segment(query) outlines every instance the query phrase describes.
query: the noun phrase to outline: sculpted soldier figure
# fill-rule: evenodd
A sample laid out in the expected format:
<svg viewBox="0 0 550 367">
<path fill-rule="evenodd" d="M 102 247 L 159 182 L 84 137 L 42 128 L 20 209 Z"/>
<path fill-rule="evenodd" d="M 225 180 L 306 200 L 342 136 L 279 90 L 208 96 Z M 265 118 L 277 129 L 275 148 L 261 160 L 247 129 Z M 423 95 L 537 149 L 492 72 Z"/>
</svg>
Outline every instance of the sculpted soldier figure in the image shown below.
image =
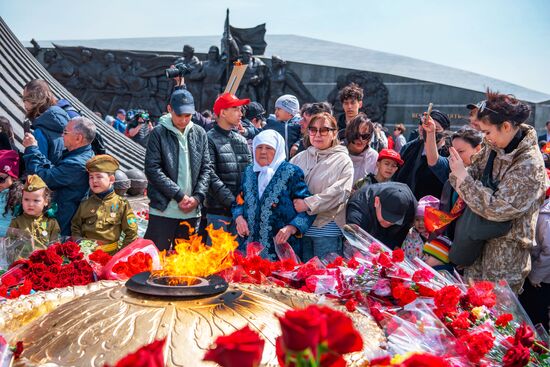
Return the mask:
<svg viewBox="0 0 550 367">
<path fill-rule="evenodd" d="M 266 78 L 266 66 L 259 58 L 253 57 L 253 51 L 251 45 L 244 45 L 242 48 L 240 61 L 248 66 L 239 86 L 237 93 L 240 98 L 248 98 L 254 101 L 257 101 L 265 105 L 265 98 L 266 92 L 264 89 Z"/>
<path fill-rule="evenodd" d="M 98 62 L 94 60 L 92 52 L 88 49 L 82 49 L 80 54 L 81 58 L 81 62 L 76 72 L 76 76 L 77 82 L 76 89 L 82 90 L 82 93 L 79 99 L 92 110 L 97 110 L 97 101 L 100 97 L 101 94 L 92 89 L 94 81 L 100 80 L 101 72 L 103 68 Z"/>
<path fill-rule="evenodd" d="M 186 86 L 189 91 L 193 96 L 195 103 L 197 107 L 201 106 L 201 100 L 200 102 L 201 92 L 201 83 L 197 81 L 196 77 L 198 72 L 202 66 L 202 62 L 194 55 L 195 50 L 192 46 L 188 45 L 184 45 L 183 50 L 183 57 L 176 59 L 175 64 L 184 63 L 190 70 L 189 75 L 185 76 L 186 82 Z"/>
<path fill-rule="evenodd" d="M 274 111 L 275 102 L 279 97 L 286 94 L 290 94 L 294 95 L 299 99 L 300 103 L 313 102 L 314 98 L 302 82 L 297 74 L 289 68 L 285 60 L 278 56 L 274 55 L 272 57 L 272 66 L 269 75 L 269 101 L 267 107 L 268 111 Z"/>
<path fill-rule="evenodd" d="M 48 71 L 56 80 L 60 81 L 63 85 L 70 86 L 70 82 L 74 79 L 72 77 L 74 73 L 74 67 L 69 61 L 62 57 L 59 57 L 58 53 L 54 50 L 49 50 L 44 53 L 44 61 L 47 65 L 46 67 Z"/>
<path fill-rule="evenodd" d="M 220 61 L 220 57 L 219 48 L 216 46 L 211 46 L 208 53 L 207 60 L 203 64 L 197 75 L 195 80 L 202 80 L 201 109 L 212 109 L 216 99 L 222 90 L 222 82 L 224 79 L 224 74 L 226 70 L 226 65 Z"/>
<path fill-rule="evenodd" d="M 101 74 L 99 81 L 93 81 L 96 88 L 105 90 L 103 92 L 111 92 L 113 95 L 112 101 L 104 100 L 105 105 L 103 110 L 111 111 L 121 105 L 121 96 L 123 92 L 122 76 L 123 72 L 121 66 L 115 63 L 115 56 L 109 52 L 104 55 L 105 68 Z"/>
</svg>

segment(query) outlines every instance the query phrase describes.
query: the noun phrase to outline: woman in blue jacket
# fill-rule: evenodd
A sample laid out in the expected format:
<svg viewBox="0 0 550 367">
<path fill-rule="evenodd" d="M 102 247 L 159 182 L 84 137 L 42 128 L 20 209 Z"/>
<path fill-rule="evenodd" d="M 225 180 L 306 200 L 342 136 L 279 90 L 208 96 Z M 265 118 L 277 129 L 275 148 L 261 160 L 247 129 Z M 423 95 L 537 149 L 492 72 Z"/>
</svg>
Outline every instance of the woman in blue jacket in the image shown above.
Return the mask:
<svg viewBox="0 0 550 367">
<path fill-rule="evenodd" d="M 289 243 L 297 254 L 301 253 L 301 238 L 314 221 L 315 216 L 296 212 L 293 203 L 293 199 L 303 199 L 311 195 L 305 182 L 302 170 L 297 166 L 286 161 L 285 142 L 282 136 L 274 130 L 264 130 L 253 139 L 253 163 L 246 168 L 242 180 L 241 191 L 232 211 L 238 234 L 246 239 L 246 243 L 259 242 L 264 246 L 261 256 L 272 260 L 276 259 L 275 244 Z"/>
<path fill-rule="evenodd" d="M 23 91 L 23 101 L 26 112 L 26 117 L 32 122 L 33 134 L 38 143 L 38 147 L 41 153 L 50 161 L 55 165 L 60 159 L 64 148 L 63 139 L 63 132 L 67 124 L 69 117 L 65 110 L 60 107 L 56 106 L 57 100 L 50 89 L 46 81 L 39 79 L 35 79 L 26 84 Z"/>
</svg>

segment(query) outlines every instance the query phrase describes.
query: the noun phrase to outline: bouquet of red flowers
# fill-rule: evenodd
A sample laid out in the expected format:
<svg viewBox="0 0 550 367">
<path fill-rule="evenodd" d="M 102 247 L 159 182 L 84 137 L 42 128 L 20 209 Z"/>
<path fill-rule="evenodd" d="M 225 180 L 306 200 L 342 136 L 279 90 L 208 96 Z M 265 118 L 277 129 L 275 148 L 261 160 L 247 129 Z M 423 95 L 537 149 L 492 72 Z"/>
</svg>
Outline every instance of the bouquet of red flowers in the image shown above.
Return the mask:
<svg viewBox="0 0 550 367">
<path fill-rule="evenodd" d="M 160 269 L 160 262 L 159 251 L 152 241 L 143 239 L 138 239 L 133 242 L 118 252 L 111 258 L 107 262 L 107 257 L 100 253 L 96 254 L 97 251 L 91 256 L 97 260 L 106 261 L 101 270 L 101 279 L 118 280 L 122 280 L 127 279 L 138 273 Z"/>
<path fill-rule="evenodd" d="M 70 286 L 85 285 L 95 280 L 93 270 L 89 264 L 84 258 L 79 246 L 74 242 L 69 241 L 62 243 L 56 243 L 52 245 L 45 250 L 37 250 L 32 253 L 28 259 L 20 259 L 13 263 L 11 267 L 19 269 L 19 278 L 17 282 L 13 280 L 14 274 L 9 272 L 4 275 L 1 280 L 1 284 L 13 287 L 23 282 L 23 288 L 28 291 L 29 285 L 32 289 L 46 291 L 55 288 L 60 288 Z M 19 289 L 14 289 L 16 295 Z"/>
</svg>

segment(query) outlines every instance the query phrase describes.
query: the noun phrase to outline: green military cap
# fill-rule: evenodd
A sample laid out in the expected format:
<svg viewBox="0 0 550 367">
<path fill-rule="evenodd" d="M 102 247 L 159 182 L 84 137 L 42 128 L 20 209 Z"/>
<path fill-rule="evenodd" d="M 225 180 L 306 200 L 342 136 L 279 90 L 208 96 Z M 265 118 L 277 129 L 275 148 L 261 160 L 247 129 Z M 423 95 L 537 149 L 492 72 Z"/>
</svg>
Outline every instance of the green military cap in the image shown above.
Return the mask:
<svg viewBox="0 0 550 367">
<path fill-rule="evenodd" d="M 86 168 L 88 172 L 97 172 L 110 173 L 114 174 L 119 168 L 119 162 L 113 157 L 109 155 L 103 154 L 105 155 L 98 155 L 88 160 L 86 164 Z"/>
<path fill-rule="evenodd" d="M 47 188 L 47 186 L 43 180 L 38 176 L 38 175 L 34 174 L 28 176 L 23 190 L 28 192 L 32 192 L 37 191 L 43 188 Z"/>
</svg>

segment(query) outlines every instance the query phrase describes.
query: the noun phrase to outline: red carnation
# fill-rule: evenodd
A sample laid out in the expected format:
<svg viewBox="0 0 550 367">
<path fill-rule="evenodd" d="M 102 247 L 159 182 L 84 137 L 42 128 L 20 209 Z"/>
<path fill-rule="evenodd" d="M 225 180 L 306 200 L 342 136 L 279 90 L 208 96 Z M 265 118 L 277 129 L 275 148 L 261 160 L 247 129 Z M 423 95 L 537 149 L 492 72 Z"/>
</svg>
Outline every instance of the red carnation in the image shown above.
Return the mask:
<svg viewBox="0 0 550 367">
<path fill-rule="evenodd" d="M 357 302 L 353 299 L 349 299 L 345 304 L 345 306 L 348 312 L 353 312 L 355 311 L 357 306 Z"/>
<path fill-rule="evenodd" d="M 530 357 L 530 350 L 522 345 L 515 345 L 508 349 L 502 360 L 502 367 L 521 367 L 525 366 L 529 363 Z"/>
<path fill-rule="evenodd" d="M 325 267 L 330 268 L 336 268 L 344 265 L 344 259 L 340 256 L 338 256 L 330 263 Z"/>
<path fill-rule="evenodd" d="M 375 242 L 372 242 L 369 246 L 368 250 L 369 250 L 370 253 L 375 254 L 376 254 L 381 251 L 381 245 Z"/>
<path fill-rule="evenodd" d="M 422 269 L 415 271 L 412 277 L 412 281 L 417 283 L 420 282 L 427 282 L 431 280 L 434 276 L 434 274 L 433 273 L 426 269 Z"/>
<path fill-rule="evenodd" d="M 494 337 L 491 332 L 487 331 L 476 332 L 478 333 L 469 334 L 465 334 L 458 339 L 457 346 L 459 352 L 465 354 L 469 360 L 473 363 L 477 363 L 490 351 L 493 346 L 494 341 Z"/>
<path fill-rule="evenodd" d="M 348 261 L 347 266 L 352 269 L 355 269 L 360 266 L 360 264 L 355 257 L 353 257 Z"/>
<path fill-rule="evenodd" d="M 398 248 L 392 251 L 392 258 L 393 262 L 400 262 L 404 261 L 404 251 L 400 248 Z"/>
<path fill-rule="evenodd" d="M 496 319 L 495 324 L 497 326 L 502 327 L 506 327 L 513 318 L 513 315 L 509 314 L 502 314 Z"/>
<path fill-rule="evenodd" d="M 202 360 L 215 362 L 224 367 L 255 367 L 260 364 L 263 352 L 265 341 L 260 338 L 257 332 L 253 331 L 247 326 L 232 333 L 230 335 L 218 337 L 215 342 L 215 348 L 208 350 Z"/>
<path fill-rule="evenodd" d="M 496 296 L 494 292 L 494 284 L 488 281 L 479 281 L 467 290 L 466 301 L 473 307 L 485 306 L 491 308 L 495 306 L 496 302 Z"/>
<path fill-rule="evenodd" d="M 382 267 L 386 268 L 389 268 L 393 266 L 393 263 L 388 254 L 384 252 L 381 252 L 378 257 L 377 263 L 378 262 Z"/>
<path fill-rule="evenodd" d="M 434 297 L 434 302 L 436 307 L 435 312 L 440 317 L 450 314 L 455 313 L 457 309 L 462 293 L 458 287 L 454 286 L 446 286 L 437 291 Z"/>
<path fill-rule="evenodd" d="M 440 357 L 431 354 L 423 353 L 415 353 L 402 362 L 401 367 L 446 367 L 450 366 L 448 362 L 444 359 Z"/>
</svg>

